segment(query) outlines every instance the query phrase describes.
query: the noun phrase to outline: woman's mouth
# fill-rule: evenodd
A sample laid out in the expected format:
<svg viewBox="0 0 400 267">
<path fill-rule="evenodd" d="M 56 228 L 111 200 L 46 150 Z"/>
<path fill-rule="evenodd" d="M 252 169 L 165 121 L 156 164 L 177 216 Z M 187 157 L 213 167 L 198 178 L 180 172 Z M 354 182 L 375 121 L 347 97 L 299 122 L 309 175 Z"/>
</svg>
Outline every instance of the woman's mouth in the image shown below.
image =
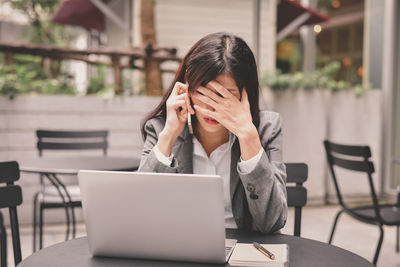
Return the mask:
<svg viewBox="0 0 400 267">
<path fill-rule="evenodd" d="M 203 119 L 205 120 L 205 122 L 212 125 L 216 125 L 220 123 L 219 122 L 212 118 L 208 117 L 207 117 Z"/>
</svg>

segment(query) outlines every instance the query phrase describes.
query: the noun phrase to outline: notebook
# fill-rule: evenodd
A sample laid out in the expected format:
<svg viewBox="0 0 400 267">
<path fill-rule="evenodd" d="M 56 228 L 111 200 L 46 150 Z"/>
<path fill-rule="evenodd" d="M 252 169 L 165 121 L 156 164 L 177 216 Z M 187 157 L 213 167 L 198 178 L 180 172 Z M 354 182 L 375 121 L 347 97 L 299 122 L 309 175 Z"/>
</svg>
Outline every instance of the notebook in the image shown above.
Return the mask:
<svg viewBox="0 0 400 267">
<path fill-rule="evenodd" d="M 213 175 L 175 174 L 155 173 L 125 172 L 90 171 L 79 171 L 78 178 L 81 191 L 83 211 L 86 227 L 90 252 L 95 256 L 105 256 L 182 261 L 214 263 L 225 263 L 237 240 L 225 240 L 223 186 L 221 177 Z"/>
<path fill-rule="evenodd" d="M 287 267 L 289 263 L 289 248 L 287 244 L 260 244 L 269 251 L 274 254 L 275 258 L 276 259 L 272 260 L 263 254 L 254 247 L 253 244 L 243 243 L 237 243 L 233 252 L 230 258 L 229 263 L 231 267 L 238 267 L 242 266 L 251 267 L 259 267 L 263 266 L 270 267 Z"/>
</svg>

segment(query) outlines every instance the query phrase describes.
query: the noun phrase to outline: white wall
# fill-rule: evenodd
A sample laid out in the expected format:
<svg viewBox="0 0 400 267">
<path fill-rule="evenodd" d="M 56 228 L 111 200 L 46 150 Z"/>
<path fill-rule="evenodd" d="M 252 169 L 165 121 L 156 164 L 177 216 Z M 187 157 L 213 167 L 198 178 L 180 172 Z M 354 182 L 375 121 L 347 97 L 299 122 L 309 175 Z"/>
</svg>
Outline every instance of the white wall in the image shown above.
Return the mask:
<svg viewBox="0 0 400 267">
<path fill-rule="evenodd" d="M 192 46 L 201 38 L 208 34 L 216 32 L 224 31 L 233 33 L 244 39 L 251 48 L 254 49 L 253 36 L 253 24 L 254 0 L 210 0 L 196 1 L 174 0 L 157 1 L 155 10 L 157 37 L 159 45 L 165 47 L 176 47 L 178 50 L 178 55 L 183 57 Z M 263 0 L 261 4 L 260 57 L 260 65 L 261 69 L 273 69 L 275 65 L 275 42 L 276 20 L 276 0 Z M 168 85 L 174 75 L 165 75 L 164 86 Z M 164 66 L 176 66 L 171 63 Z"/>
<path fill-rule="evenodd" d="M 51 96 L 17 96 L 15 100 L 10 101 L 7 97 L 0 97 L 0 161 L 15 160 L 19 161 L 38 157 L 36 146 L 35 130 L 39 128 L 48 129 L 69 129 L 73 130 L 96 129 L 109 129 L 109 147 L 108 154 L 115 156 L 135 156 L 140 155 L 142 148 L 142 140 L 140 132 L 140 120 L 159 102 L 159 98 L 145 98 L 141 97 L 127 98 L 104 99 L 97 97 Z M 32 219 L 32 202 L 34 193 L 39 189 L 39 180 L 38 175 L 26 174 L 22 173 L 19 183 L 23 189 L 23 203 L 19 210 L 20 223 L 30 223 Z M 64 212 L 48 211 L 45 216 L 47 221 L 64 221 Z M 44 153 L 44 156 L 65 155 L 73 152 L 51 153 Z M 75 178 L 63 177 L 69 183 L 75 182 Z M 102 152 L 88 152 L 98 155 Z"/>
<path fill-rule="evenodd" d="M 267 89 L 264 93 L 268 108 L 280 113 L 283 119 L 283 156 L 285 162 L 306 162 L 309 167 L 309 178 L 306 184 L 308 190 L 309 202 L 323 203 L 324 194 L 328 192 L 330 200 L 337 201 L 330 175 L 327 171 L 326 156 L 323 144 L 323 139 L 329 139 L 333 142 L 345 144 L 366 145 L 370 146 L 375 167 L 374 184 L 378 193 L 380 189 L 381 149 L 382 132 L 381 127 L 382 119 L 381 90 L 370 90 L 360 97 L 355 96 L 351 90 L 332 94 L 329 90 L 293 90 L 273 92 Z M 349 195 L 353 198 L 364 197 L 369 189 L 365 176 L 356 175 L 352 172 L 339 172 L 340 182 L 344 183 L 342 190 L 344 194 Z"/>
<path fill-rule="evenodd" d="M 119 48 L 129 48 L 129 34 L 122 29 L 105 15 L 105 24 L 107 40 L 107 46 Z M 111 1 L 108 6 L 119 18 L 121 20 L 126 24 L 124 25 L 129 25 L 129 1 L 121 0 Z"/>
<path fill-rule="evenodd" d="M 6 42 L 20 42 L 29 41 L 29 31 L 31 30 L 29 26 L 27 25 L 13 24 L 15 23 L 4 21 L 0 21 L 0 40 Z"/>
<path fill-rule="evenodd" d="M 272 73 L 275 69 L 276 61 L 276 36 L 277 12 L 277 8 L 278 0 L 261 0 L 261 6 L 260 37 L 260 60 L 258 63 L 259 70 L 268 72 Z"/>
</svg>

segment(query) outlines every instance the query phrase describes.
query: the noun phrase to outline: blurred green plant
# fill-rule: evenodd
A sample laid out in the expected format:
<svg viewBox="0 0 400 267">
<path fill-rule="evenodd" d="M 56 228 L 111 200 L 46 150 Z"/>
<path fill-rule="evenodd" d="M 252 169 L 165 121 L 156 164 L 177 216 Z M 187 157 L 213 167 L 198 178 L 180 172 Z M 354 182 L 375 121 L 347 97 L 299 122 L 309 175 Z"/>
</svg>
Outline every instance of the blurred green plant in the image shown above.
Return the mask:
<svg viewBox="0 0 400 267">
<path fill-rule="evenodd" d="M 122 72 L 122 86 L 124 94 L 131 96 L 135 95 L 134 91 L 133 82 L 132 80 L 133 74 L 132 70 L 128 69 L 124 69 Z"/>
<path fill-rule="evenodd" d="M 89 80 L 88 85 L 86 89 L 86 95 L 99 95 L 109 97 L 114 95 L 114 88 L 112 84 L 107 84 L 106 79 L 111 73 L 110 68 L 105 65 L 98 65 L 94 66 L 95 70 L 95 74 Z M 136 95 L 139 93 L 134 92 L 133 84 L 132 79 L 132 74 L 131 70 L 125 69 L 122 72 L 122 86 L 124 95 L 129 96 Z M 143 91 L 144 94 L 144 88 Z"/>
<path fill-rule="evenodd" d="M 29 55 L 13 54 L 13 59 L 14 63 L 11 65 L 4 65 L 3 58 L 3 54 L 0 53 L 0 94 L 8 96 L 12 98 L 19 94 L 76 94 L 76 90 L 71 84 L 73 77 L 63 69 L 63 65 L 60 60 L 53 60 L 36 56 Z M 59 0 L 0 0 L 0 2 L 8 3 L 15 9 L 25 14 L 30 21 L 30 27 L 24 34 L 28 34 L 30 43 L 54 45 L 64 45 L 68 42 L 68 38 L 65 33 L 63 26 L 51 22 L 51 18 L 61 1 Z"/>
<path fill-rule="evenodd" d="M 290 90 L 303 89 L 307 90 L 316 89 L 329 89 L 333 92 L 337 92 L 337 91 L 353 89 L 357 96 L 361 95 L 371 87 L 369 86 L 357 85 L 353 86 L 349 83 L 345 81 L 336 81 L 335 76 L 341 67 L 340 63 L 335 61 L 328 64 L 324 67 L 311 72 L 300 72 L 283 74 L 279 71 L 272 75 L 266 74 L 261 77 L 260 84 L 263 87 L 269 87 L 270 89 L 275 91 L 280 90 Z"/>
<path fill-rule="evenodd" d="M 110 92 L 111 91 L 113 91 L 113 88 L 111 86 L 107 86 L 107 85 L 105 81 L 105 72 L 106 66 L 104 65 L 98 65 L 94 68 L 96 68 L 96 74 L 91 77 L 88 84 L 86 91 L 86 95 L 103 95 Z"/>
<path fill-rule="evenodd" d="M 70 94 L 68 95 L 76 94 L 76 90 L 72 85 L 72 76 L 66 72 L 61 71 L 57 78 L 50 78 L 44 71 L 41 65 L 41 59 L 42 58 L 28 55 L 15 55 L 14 57 L 15 63 L 11 65 L 5 65 L 0 63 L 0 95 L 5 95 L 12 99 L 19 94 Z"/>
</svg>

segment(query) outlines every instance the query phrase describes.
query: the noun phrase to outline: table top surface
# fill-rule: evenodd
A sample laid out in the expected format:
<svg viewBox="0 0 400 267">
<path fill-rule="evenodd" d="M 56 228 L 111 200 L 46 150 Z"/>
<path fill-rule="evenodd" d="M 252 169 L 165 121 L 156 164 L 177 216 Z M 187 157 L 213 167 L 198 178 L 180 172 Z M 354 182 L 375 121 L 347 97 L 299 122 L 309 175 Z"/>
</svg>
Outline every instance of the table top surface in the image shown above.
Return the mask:
<svg viewBox="0 0 400 267">
<path fill-rule="evenodd" d="M 289 245 L 289 267 L 312 266 L 323 266 L 327 267 L 334 266 L 347 266 L 351 267 L 364 266 L 373 266 L 369 261 L 351 252 L 322 242 L 294 236 L 280 234 L 272 235 L 265 235 L 255 232 L 250 232 L 234 230 L 227 230 L 227 238 L 235 238 L 241 243 L 250 243 L 255 241 L 261 243 L 280 244 L 285 243 Z M 65 266 L 102 267 L 148 266 L 194 266 L 198 267 L 203 266 L 229 266 L 229 264 L 223 265 L 197 263 L 179 262 L 148 260 L 99 257 L 92 257 L 89 251 L 87 238 L 83 237 L 54 245 L 43 249 L 27 258 L 18 265 L 20 267 L 37 267 L 52 266 L 63 267 Z"/>
<path fill-rule="evenodd" d="M 120 171 L 130 171 L 135 170 L 138 168 L 140 161 L 140 157 L 125 157 L 103 156 L 70 156 L 66 157 L 45 157 L 27 160 L 21 160 L 19 163 L 21 172 L 38 173 L 67 174 L 76 175 L 79 170 L 97 170 Z"/>
</svg>

